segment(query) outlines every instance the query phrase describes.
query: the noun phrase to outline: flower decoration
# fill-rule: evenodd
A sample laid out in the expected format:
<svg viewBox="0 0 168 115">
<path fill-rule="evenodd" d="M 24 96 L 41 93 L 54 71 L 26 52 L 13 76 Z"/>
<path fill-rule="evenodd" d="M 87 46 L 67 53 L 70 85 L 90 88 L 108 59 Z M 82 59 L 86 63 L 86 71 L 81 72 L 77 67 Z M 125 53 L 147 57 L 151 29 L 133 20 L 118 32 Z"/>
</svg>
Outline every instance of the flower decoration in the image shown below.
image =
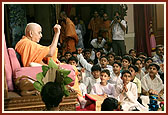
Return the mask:
<svg viewBox="0 0 168 115">
<path fill-rule="evenodd" d="M 44 66 L 43 64 L 42 68 L 42 72 L 38 73 L 36 76 L 37 81 L 35 81 L 33 85 L 34 85 L 35 89 L 39 91 L 40 93 L 41 91 L 43 86 L 48 82 L 54 82 L 61 85 L 62 89 L 63 87 L 64 94 L 66 97 L 69 96 L 69 92 L 67 88 L 66 89 L 66 85 L 70 84 L 73 80 L 69 77 L 67 76 L 69 75 L 71 71 L 66 69 L 61 68 L 60 66 L 55 63 L 51 58 L 49 61 L 49 62 L 48 66 Z"/>
</svg>

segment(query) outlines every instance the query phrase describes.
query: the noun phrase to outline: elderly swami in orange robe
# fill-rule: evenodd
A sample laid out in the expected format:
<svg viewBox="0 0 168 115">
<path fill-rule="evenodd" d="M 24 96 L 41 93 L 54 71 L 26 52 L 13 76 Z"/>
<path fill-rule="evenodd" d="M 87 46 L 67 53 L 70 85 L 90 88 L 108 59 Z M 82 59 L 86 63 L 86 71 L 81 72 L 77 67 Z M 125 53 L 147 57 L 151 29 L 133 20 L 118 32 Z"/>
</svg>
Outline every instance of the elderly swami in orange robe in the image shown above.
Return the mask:
<svg viewBox="0 0 168 115">
<path fill-rule="evenodd" d="M 23 66 L 30 66 L 30 63 L 33 62 L 38 63 L 44 65 L 46 64 L 43 61 L 44 58 L 52 57 L 52 58 L 55 62 L 57 58 L 57 45 L 60 33 L 61 26 L 57 24 L 54 27 L 55 34 L 54 35 L 53 40 L 50 46 L 43 46 L 37 43 L 40 41 L 40 40 L 42 36 L 42 29 L 40 25 L 36 23 L 28 23 L 25 29 L 25 36 L 23 36 L 21 40 L 16 44 L 15 49 L 21 56 L 21 61 L 22 59 Z"/>
<path fill-rule="evenodd" d="M 22 62 L 24 67 L 25 66 L 30 66 L 30 63 L 33 62 L 41 64 L 41 65 L 45 65 L 45 63 L 43 61 L 44 58 L 51 58 L 55 61 L 57 61 L 57 45 L 60 33 L 61 26 L 57 24 L 54 27 L 55 34 L 54 35 L 53 40 L 50 46 L 43 46 L 37 43 L 40 41 L 40 40 L 42 36 L 42 29 L 40 25 L 36 23 L 28 23 L 25 29 L 25 36 L 23 36 L 21 40 L 16 44 L 15 49 L 21 56 Z M 84 99 L 82 97 L 81 91 L 80 91 L 78 83 L 78 79 L 76 75 L 75 76 L 75 82 L 73 87 L 74 89 L 77 93 L 80 104 L 82 103 L 86 103 Z"/>
</svg>

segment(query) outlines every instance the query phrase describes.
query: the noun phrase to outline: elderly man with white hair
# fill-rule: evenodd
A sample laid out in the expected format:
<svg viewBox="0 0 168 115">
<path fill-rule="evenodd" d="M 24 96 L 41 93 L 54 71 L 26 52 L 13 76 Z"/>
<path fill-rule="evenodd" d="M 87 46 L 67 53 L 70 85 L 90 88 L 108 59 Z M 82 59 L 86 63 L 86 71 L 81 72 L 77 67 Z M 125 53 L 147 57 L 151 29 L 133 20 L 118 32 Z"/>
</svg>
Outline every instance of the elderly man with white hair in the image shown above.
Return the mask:
<svg viewBox="0 0 168 115">
<path fill-rule="evenodd" d="M 57 24 L 54 26 L 54 30 L 55 34 L 54 35 L 53 40 L 50 46 L 43 46 L 37 43 L 40 41 L 40 40 L 42 36 L 42 29 L 40 25 L 36 23 L 28 23 L 25 29 L 25 36 L 23 36 L 21 40 L 16 44 L 15 49 L 21 56 L 21 61 L 22 59 L 23 66 L 30 66 L 30 63 L 35 62 L 33 63 L 38 63 L 44 65 L 46 64 L 42 61 L 46 58 L 47 62 L 49 60 L 48 57 L 50 57 L 55 61 L 57 61 L 57 45 L 60 33 L 61 26 Z"/>
</svg>

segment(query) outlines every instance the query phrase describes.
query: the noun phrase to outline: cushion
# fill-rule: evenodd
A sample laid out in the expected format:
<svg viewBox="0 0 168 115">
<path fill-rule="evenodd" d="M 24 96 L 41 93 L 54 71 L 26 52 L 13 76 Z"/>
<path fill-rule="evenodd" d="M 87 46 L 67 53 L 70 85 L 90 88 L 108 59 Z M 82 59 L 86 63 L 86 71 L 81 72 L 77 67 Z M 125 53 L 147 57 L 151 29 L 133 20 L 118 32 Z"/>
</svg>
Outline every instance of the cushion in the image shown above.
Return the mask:
<svg viewBox="0 0 168 115">
<path fill-rule="evenodd" d="M 8 88 L 9 91 L 13 91 L 14 89 L 12 79 L 12 70 L 10 61 L 9 56 L 7 51 L 6 42 L 4 38 L 4 69 L 6 77 L 7 84 Z"/>
<path fill-rule="evenodd" d="M 15 69 L 14 76 L 13 75 L 14 82 L 16 78 L 23 76 L 23 75 L 28 76 L 34 79 L 35 81 L 36 79 L 36 74 L 40 73 L 41 71 L 42 73 L 42 67 L 23 67 Z"/>
<path fill-rule="evenodd" d="M 16 69 L 17 69 L 21 67 L 17 57 L 14 49 L 12 48 L 8 48 L 9 57 L 11 64 L 13 74 L 15 70 Z"/>
</svg>

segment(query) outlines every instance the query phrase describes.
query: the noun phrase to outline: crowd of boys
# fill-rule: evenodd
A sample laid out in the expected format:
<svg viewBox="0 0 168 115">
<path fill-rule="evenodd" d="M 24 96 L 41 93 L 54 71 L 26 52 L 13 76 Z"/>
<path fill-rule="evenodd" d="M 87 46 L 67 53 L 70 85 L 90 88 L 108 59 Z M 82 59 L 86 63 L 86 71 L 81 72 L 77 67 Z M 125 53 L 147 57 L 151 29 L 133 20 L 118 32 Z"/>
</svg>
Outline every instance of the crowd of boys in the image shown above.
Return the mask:
<svg viewBox="0 0 168 115">
<path fill-rule="evenodd" d="M 128 54 L 122 49 L 126 49 L 125 48 L 123 40 L 114 39 L 116 44 L 120 44 L 114 47 L 114 41 L 112 41 L 112 46 L 108 38 L 103 38 L 103 35 L 98 32 L 100 31 L 91 30 L 94 31 L 92 36 L 96 36 L 91 41 L 88 49 L 84 49 L 84 46 L 78 45 L 76 51 L 72 50 L 66 51 L 72 46 L 71 42 L 68 42 L 68 44 L 64 44 L 67 39 L 72 41 L 74 46 L 74 41 L 73 37 L 68 36 L 66 39 L 66 35 L 63 41 L 61 42 L 67 48 L 63 50 L 60 48 L 57 49 L 58 36 L 64 34 L 60 31 L 62 26 L 58 25 L 54 26 L 55 35 L 52 44 L 48 47 L 42 46 L 37 44 L 42 36 L 41 31 L 42 31 L 41 27 L 37 24 L 32 23 L 27 26 L 26 31 L 26 35 L 16 46 L 16 51 L 20 54 L 22 58 L 22 62 L 26 62 L 25 65 L 29 66 L 29 62 L 34 62 L 39 63 L 43 65 L 43 58 L 49 57 L 53 57 L 57 63 L 61 63 L 68 64 L 72 65 L 76 67 L 77 77 L 80 91 L 82 95 L 88 94 L 101 95 L 108 98 L 110 100 L 116 100 L 121 103 L 122 110 L 127 111 L 135 111 L 133 110 L 147 111 L 148 107 L 144 103 L 144 96 L 157 95 L 160 100 L 164 100 L 164 46 L 159 44 L 156 48 L 156 54 L 152 57 L 148 57 L 144 52 L 137 53 L 135 49 L 130 49 Z M 114 27 L 113 35 L 123 38 L 120 34 L 122 34 L 125 29 L 125 22 L 119 17 L 119 13 L 116 11 L 115 18 L 111 24 L 112 28 Z M 82 108 L 88 106 L 87 101 L 82 98 L 78 100 L 82 103 Z M 40 55 L 41 57 L 36 56 L 37 58 L 33 60 L 35 56 L 31 56 L 34 48 L 38 49 L 34 55 Z M 30 49 L 31 49 L 29 57 L 34 57 L 32 58 L 27 58 L 29 61 L 25 61 L 23 56 L 27 56 Z M 29 47 L 35 47 L 33 48 L 27 48 L 27 50 L 23 47 L 23 43 Z M 63 20 L 67 19 L 66 15 L 62 12 Z M 116 48 L 121 45 L 123 48 L 121 49 Z M 76 26 L 70 24 L 73 28 Z M 69 24 L 68 22 L 64 24 Z M 67 26 L 64 25 L 66 29 Z"/>
</svg>

